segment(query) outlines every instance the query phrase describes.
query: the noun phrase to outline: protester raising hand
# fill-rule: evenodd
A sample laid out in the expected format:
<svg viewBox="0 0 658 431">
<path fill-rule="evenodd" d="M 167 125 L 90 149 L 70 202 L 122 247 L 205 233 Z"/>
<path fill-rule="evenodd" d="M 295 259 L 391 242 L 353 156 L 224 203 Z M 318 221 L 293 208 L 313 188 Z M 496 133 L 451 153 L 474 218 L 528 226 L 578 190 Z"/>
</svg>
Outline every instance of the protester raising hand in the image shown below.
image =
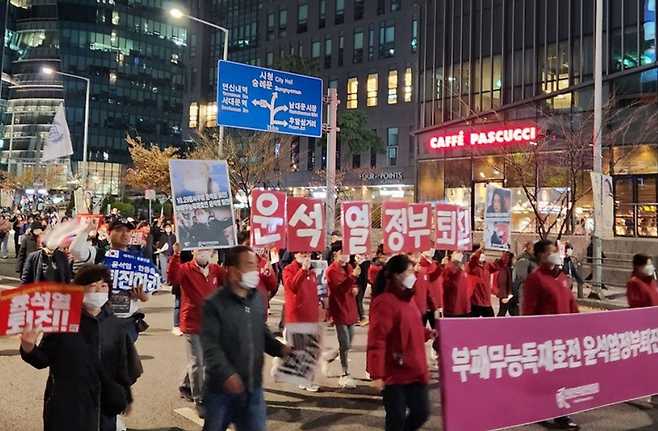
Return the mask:
<svg viewBox="0 0 658 431">
<path fill-rule="evenodd" d="M 24 351 L 29 354 L 33 350 L 36 345 L 37 341 L 42 334 L 42 330 L 40 326 L 35 327 L 30 324 L 27 324 L 23 331 L 19 336 L 21 342 L 21 346 Z"/>
</svg>

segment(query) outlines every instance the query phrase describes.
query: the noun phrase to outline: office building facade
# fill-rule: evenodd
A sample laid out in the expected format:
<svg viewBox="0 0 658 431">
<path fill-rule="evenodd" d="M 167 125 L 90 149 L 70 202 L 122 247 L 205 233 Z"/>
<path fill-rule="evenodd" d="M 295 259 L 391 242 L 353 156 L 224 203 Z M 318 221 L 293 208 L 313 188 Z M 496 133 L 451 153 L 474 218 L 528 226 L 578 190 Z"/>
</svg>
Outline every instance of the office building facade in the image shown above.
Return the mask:
<svg viewBox="0 0 658 431">
<path fill-rule="evenodd" d="M 564 211 L 555 209 L 559 200 L 571 194 L 578 196 L 561 207 L 566 210 L 572 204 L 576 223 L 568 222 L 566 231 L 578 232 L 580 220 L 588 227 L 593 208 L 589 174 L 593 166 L 592 143 L 595 2 L 587 0 L 430 0 L 419 2 L 420 19 L 418 128 L 416 132 L 418 157 L 418 201 L 445 200 L 472 207 L 474 229 L 482 229 L 486 185 L 491 184 L 511 188 L 515 197 L 512 215 L 512 231 L 533 233 L 538 228 L 524 186 L 539 191 L 536 206 L 543 217 L 551 222 L 566 216 Z M 655 0 L 611 0 L 605 2 L 603 33 L 603 98 L 604 102 L 603 171 L 612 175 L 616 205 L 614 233 L 619 236 L 656 237 L 658 194 L 658 142 L 656 118 L 656 67 Z M 514 159 L 530 155 L 541 157 L 541 170 L 531 163 L 526 166 L 535 183 L 529 184 L 514 171 Z M 576 160 L 582 165 L 576 169 L 568 169 Z M 577 144 L 582 146 L 576 155 L 572 152 Z"/>
<path fill-rule="evenodd" d="M 292 0 L 274 1 L 234 0 L 188 1 L 189 13 L 228 28 L 230 32 L 229 60 L 267 67 L 276 68 L 281 58 L 296 56 L 316 62 L 320 66 L 315 74 L 323 79 L 325 95 L 329 87 L 337 88 L 340 101 L 339 116 L 350 110 L 360 110 L 369 117 L 368 126 L 381 137 L 384 148 L 379 152 L 368 151 L 361 154 L 349 154 L 348 145 L 338 137 L 337 169 L 341 196 L 378 201 L 394 199 L 414 201 L 415 160 L 414 143 L 411 132 L 415 125 L 416 104 L 414 99 L 415 61 L 418 44 L 418 11 L 412 3 L 399 0 Z M 191 22 L 188 40 L 188 90 L 185 99 L 187 129 L 183 139 L 192 139 L 199 131 L 216 124 L 216 62 L 221 58 L 223 45 L 222 33 Z M 301 137 L 292 141 L 290 163 L 286 163 L 281 185 L 296 195 L 324 196 L 322 171 L 326 166 L 326 150 L 317 139 Z"/>
<path fill-rule="evenodd" d="M 40 152 L 58 106 L 64 104 L 74 150 L 70 164 L 64 159 L 38 167 L 43 170 L 59 166 L 65 181 L 80 173 L 83 154 L 86 83 L 81 79 L 41 73 L 44 67 L 90 79 L 90 109 L 88 145 L 89 175 L 87 188 L 100 195 L 120 193 L 125 166 L 131 162 L 125 139 L 128 133 L 161 146 L 180 146 L 185 72 L 183 58 L 186 30 L 170 20 L 165 0 L 103 0 L 93 1 L 71 0 L 11 0 L 8 7 L 13 20 L 6 25 L 6 31 L 3 70 L 7 71 L 8 90 L 1 161 L 11 172 L 18 173 L 25 169 L 35 169 Z"/>
</svg>

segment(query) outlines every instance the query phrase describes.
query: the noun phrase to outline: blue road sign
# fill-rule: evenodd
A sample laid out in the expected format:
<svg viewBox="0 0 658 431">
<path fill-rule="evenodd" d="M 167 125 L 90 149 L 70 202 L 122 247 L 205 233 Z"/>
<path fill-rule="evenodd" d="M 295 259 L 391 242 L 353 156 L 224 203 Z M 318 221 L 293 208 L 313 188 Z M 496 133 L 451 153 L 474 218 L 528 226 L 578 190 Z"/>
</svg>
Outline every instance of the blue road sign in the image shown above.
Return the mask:
<svg viewBox="0 0 658 431">
<path fill-rule="evenodd" d="M 323 82 L 320 78 L 312 77 L 228 61 L 220 60 L 218 66 L 218 106 L 217 125 L 238 128 L 312 137 L 322 137 Z"/>
</svg>

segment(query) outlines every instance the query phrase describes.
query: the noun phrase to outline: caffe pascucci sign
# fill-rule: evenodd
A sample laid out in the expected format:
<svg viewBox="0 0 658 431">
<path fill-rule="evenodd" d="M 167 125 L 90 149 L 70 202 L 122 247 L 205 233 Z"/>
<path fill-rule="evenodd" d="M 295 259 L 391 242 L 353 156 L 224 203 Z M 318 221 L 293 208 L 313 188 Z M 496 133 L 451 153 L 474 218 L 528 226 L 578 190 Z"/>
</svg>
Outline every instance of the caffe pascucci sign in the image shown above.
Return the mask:
<svg viewBox="0 0 658 431">
<path fill-rule="evenodd" d="M 537 126 L 531 125 L 519 127 L 501 127 L 489 129 L 471 130 L 456 130 L 451 133 L 432 136 L 428 139 L 428 147 L 432 150 L 445 150 L 462 147 L 481 146 L 488 146 L 508 144 L 525 144 L 535 142 L 539 137 L 539 132 Z"/>
<path fill-rule="evenodd" d="M 363 181 L 380 180 L 403 180 L 404 176 L 402 172 L 381 172 L 377 173 L 371 172 L 368 172 L 360 174 L 359 179 Z"/>
</svg>

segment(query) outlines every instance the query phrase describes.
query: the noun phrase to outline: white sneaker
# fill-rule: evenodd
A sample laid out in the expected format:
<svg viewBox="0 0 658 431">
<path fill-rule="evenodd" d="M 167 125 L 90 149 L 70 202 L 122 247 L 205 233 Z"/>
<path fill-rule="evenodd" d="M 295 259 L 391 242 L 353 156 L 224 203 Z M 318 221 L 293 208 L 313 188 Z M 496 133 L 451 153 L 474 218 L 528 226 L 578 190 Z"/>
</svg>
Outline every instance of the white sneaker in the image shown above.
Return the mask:
<svg viewBox="0 0 658 431">
<path fill-rule="evenodd" d="M 365 374 L 366 380 L 370 381 L 371 379 L 370 375 L 366 370 Z"/>
<path fill-rule="evenodd" d="M 339 380 L 339 384 L 342 388 L 351 389 L 355 389 L 357 386 L 355 381 L 348 375 L 344 375 L 346 376 L 342 376 Z"/>
<path fill-rule="evenodd" d="M 311 385 L 299 385 L 299 388 L 310 392 L 318 392 L 320 388 L 319 386 L 313 383 L 309 384 Z"/>
<path fill-rule="evenodd" d="M 117 416 L 116 419 L 116 431 L 127 431 L 127 428 L 119 416 Z"/>
<path fill-rule="evenodd" d="M 329 368 L 331 363 L 328 361 L 322 358 L 320 360 L 321 373 L 325 378 L 329 376 Z"/>
<path fill-rule="evenodd" d="M 182 336 L 183 334 L 179 327 L 174 327 L 172 330 L 172 334 L 176 336 Z"/>
<path fill-rule="evenodd" d="M 433 347 L 430 351 L 430 357 L 432 360 L 436 360 L 438 359 L 438 355 L 435 349 Z"/>
</svg>

